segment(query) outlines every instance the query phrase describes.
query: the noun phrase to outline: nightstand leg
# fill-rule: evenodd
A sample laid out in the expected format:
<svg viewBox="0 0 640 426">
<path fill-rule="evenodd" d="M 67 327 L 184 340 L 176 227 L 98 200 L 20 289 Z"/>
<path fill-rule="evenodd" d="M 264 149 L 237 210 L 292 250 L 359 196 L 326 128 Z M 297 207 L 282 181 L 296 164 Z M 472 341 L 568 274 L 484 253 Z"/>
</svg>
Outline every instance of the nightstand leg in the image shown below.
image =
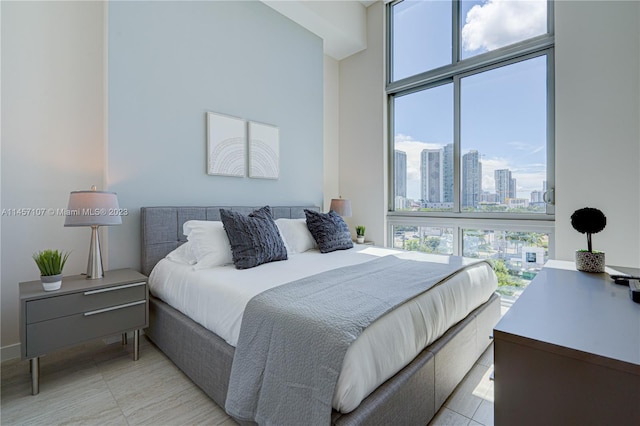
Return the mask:
<svg viewBox="0 0 640 426">
<path fill-rule="evenodd" d="M 133 331 L 134 337 L 134 361 L 137 361 L 139 358 L 139 330 L 137 329 Z"/>
<path fill-rule="evenodd" d="M 39 375 L 40 371 L 39 356 L 31 359 L 30 360 L 31 379 L 32 391 L 32 395 L 37 395 L 39 392 Z"/>
<path fill-rule="evenodd" d="M 127 334 L 125 331 L 122 335 L 121 342 L 123 346 L 126 346 L 128 343 Z"/>
</svg>

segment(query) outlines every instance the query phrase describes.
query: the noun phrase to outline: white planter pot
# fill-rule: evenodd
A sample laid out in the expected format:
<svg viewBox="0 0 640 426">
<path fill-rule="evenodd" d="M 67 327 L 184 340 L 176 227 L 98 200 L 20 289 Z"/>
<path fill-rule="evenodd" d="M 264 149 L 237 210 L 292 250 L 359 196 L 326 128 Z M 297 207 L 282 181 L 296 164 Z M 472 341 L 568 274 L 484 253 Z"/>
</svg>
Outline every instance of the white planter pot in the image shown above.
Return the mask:
<svg viewBox="0 0 640 426">
<path fill-rule="evenodd" d="M 605 252 L 599 252 L 576 251 L 576 269 L 580 271 L 597 273 L 601 273 L 605 271 Z"/>
<path fill-rule="evenodd" d="M 364 243 L 365 239 L 365 237 L 363 236 L 357 236 L 356 242 L 360 244 Z"/>
<path fill-rule="evenodd" d="M 59 273 L 58 275 L 46 276 L 41 276 L 41 282 L 45 291 L 52 291 L 60 289 L 63 275 Z"/>
</svg>

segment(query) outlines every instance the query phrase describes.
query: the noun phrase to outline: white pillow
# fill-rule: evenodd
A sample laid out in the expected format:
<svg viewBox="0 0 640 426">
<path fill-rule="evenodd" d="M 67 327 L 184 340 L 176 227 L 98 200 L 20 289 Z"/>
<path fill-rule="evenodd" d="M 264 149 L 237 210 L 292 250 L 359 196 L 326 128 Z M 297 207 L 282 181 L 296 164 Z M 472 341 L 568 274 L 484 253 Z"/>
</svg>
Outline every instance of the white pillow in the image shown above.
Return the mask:
<svg viewBox="0 0 640 426">
<path fill-rule="evenodd" d="M 194 269 L 202 269 L 225 265 L 233 263 L 231 248 L 229 240 L 223 226 L 222 222 L 218 221 L 204 221 L 192 220 L 184 223 L 183 228 L 183 233 L 187 237 L 188 241 L 193 243 L 192 250 L 198 262 L 194 265 Z"/>
<path fill-rule="evenodd" d="M 317 248 L 316 242 L 309 230 L 306 223 L 306 219 L 288 219 L 282 218 L 275 221 L 289 253 L 302 253 L 311 249 Z"/>
<path fill-rule="evenodd" d="M 194 265 L 197 261 L 192 249 L 193 243 L 191 242 L 186 242 L 168 254 L 166 258 L 175 262 L 185 264 Z"/>
</svg>

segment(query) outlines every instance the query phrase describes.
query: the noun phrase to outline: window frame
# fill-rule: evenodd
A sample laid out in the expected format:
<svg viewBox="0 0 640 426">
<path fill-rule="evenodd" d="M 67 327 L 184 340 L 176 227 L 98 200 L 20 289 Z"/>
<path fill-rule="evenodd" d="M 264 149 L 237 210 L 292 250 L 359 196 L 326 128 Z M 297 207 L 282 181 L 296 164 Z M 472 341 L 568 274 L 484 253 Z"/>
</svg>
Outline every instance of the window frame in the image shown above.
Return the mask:
<svg viewBox="0 0 640 426">
<path fill-rule="evenodd" d="M 555 258 L 555 229 L 552 225 L 551 228 L 546 221 L 534 220 L 504 220 L 496 221 L 492 219 L 466 218 L 461 218 L 455 221 L 445 217 L 407 216 L 395 215 L 387 218 L 387 239 L 392 247 L 393 241 L 393 226 L 400 226 L 444 227 L 453 228 L 453 255 L 461 254 L 463 250 L 463 229 L 483 229 L 497 231 L 534 232 L 545 233 L 549 235 L 548 256 L 549 260 Z"/>
<path fill-rule="evenodd" d="M 452 0 L 452 35 L 453 39 L 452 63 L 447 65 L 396 81 L 392 81 L 393 57 L 393 14 L 392 7 L 403 0 L 397 0 L 387 4 L 386 9 L 387 32 L 386 37 L 386 75 L 388 150 L 388 195 L 387 218 L 389 223 L 387 235 L 391 233 L 391 224 L 398 224 L 397 220 L 409 219 L 413 225 L 419 218 L 446 218 L 451 226 L 451 219 L 463 219 L 465 223 L 489 220 L 507 220 L 514 225 L 520 221 L 525 221 L 536 228 L 543 222 L 551 222 L 555 220 L 555 132 L 554 25 L 553 1 L 547 0 L 547 33 L 539 36 L 460 60 L 460 0 Z M 461 187 L 460 183 L 461 153 L 460 137 L 461 125 L 461 105 L 460 80 L 465 77 L 541 56 L 547 56 L 547 191 L 545 196 L 547 201 L 546 213 L 474 212 L 461 212 Z M 449 83 L 453 83 L 454 109 L 453 113 L 454 203 L 452 211 L 419 212 L 415 211 L 395 211 L 395 166 L 394 162 L 395 138 L 394 120 L 395 116 L 394 105 L 395 98 Z M 554 223 L 547 223 L 544 229 L 551 235 Z M 492 229 L 497 225 L 485 225 Z"/>
</svg>

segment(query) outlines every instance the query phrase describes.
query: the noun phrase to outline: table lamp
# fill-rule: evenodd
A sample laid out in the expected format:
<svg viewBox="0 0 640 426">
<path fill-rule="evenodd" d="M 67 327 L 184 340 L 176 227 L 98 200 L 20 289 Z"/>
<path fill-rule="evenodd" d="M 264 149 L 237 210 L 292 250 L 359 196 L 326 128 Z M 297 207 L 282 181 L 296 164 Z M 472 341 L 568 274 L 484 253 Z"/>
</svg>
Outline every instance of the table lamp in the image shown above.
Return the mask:
<svg viewBox="0 0 640 426">
<path fill-rule="evenodd" d="M 87 191 L 73 191 L 70 193 L 64 226 L 91 226 L 91 238 L 86 277 L 88 279 L 98 279 L 104 276 L 100 247 L 98 230 L 99 226 L 120 225 L 122 222 L 116 193 L 96 190 L 96 186 L 92 186 L 91 190 Z"/>
<path fill-rule="evenodd" d="M 332 210 L 342 217 L 351 217 L 352 214 L 350 200 L 346 199 L 338 198 L 340 199 L 332 199 L 330 205 L 330 210 Z"/>
</svg>

